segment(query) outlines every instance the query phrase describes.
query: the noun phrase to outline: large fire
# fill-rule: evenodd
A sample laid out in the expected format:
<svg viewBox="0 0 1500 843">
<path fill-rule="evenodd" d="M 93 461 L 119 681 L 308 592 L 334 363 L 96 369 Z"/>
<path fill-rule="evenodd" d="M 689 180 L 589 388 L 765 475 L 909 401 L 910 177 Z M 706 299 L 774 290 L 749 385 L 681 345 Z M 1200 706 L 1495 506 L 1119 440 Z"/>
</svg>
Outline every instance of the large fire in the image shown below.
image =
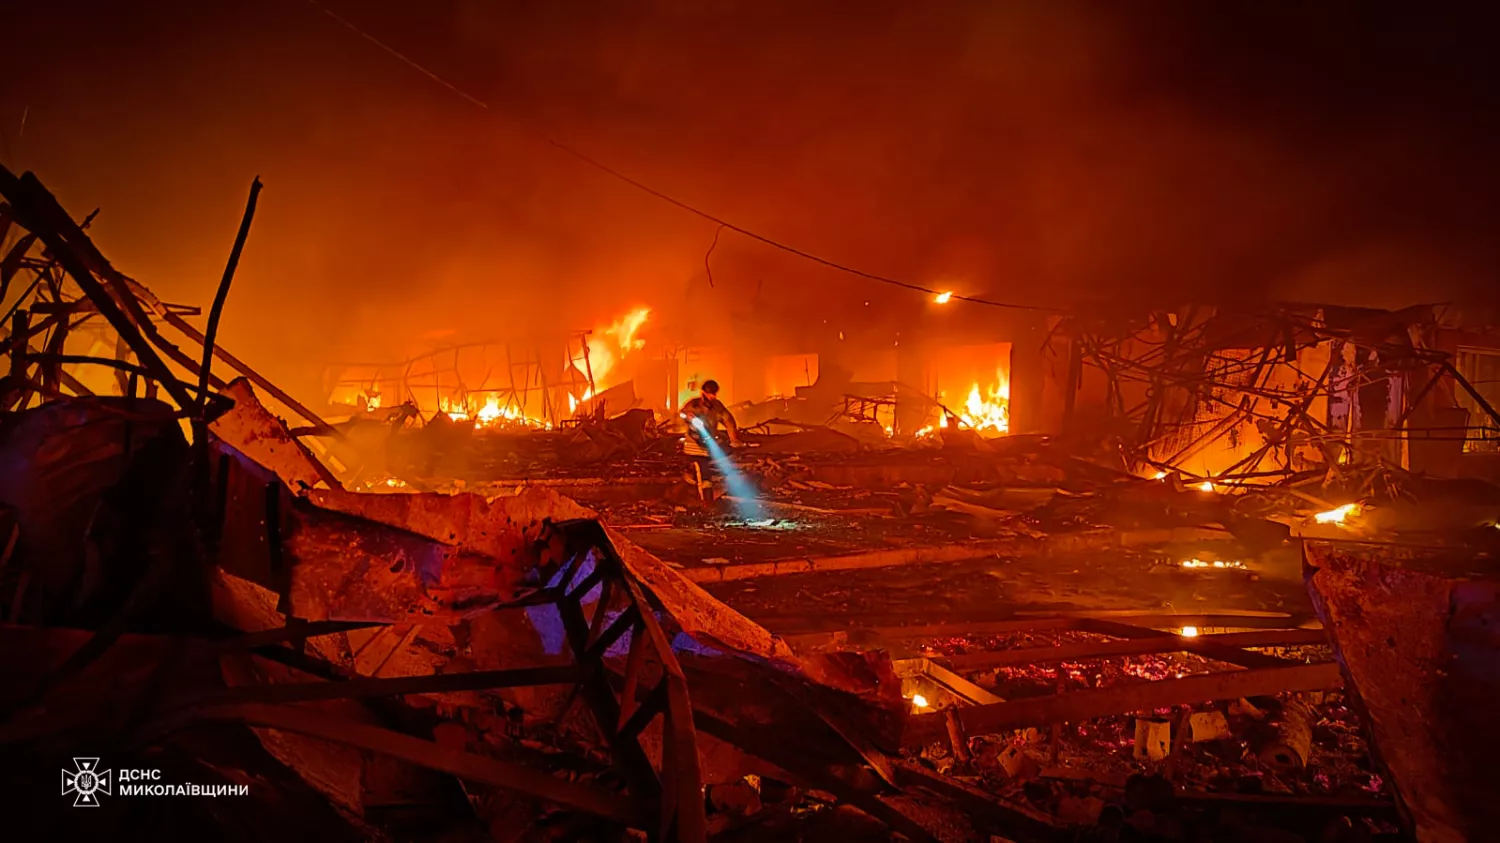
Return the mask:
<svg viewBox="0 0 1500 843">
<path fill-rule="evenodd" d="M 1004 370 L 997 370 L 995 382 L 984 389 L 978 382 L 972 384 L 962 407 L 953 411 L 961 426 L 989 436 L 1005 435 L 1009 430 L 1009 408 L 1010 386 Z M 935 424 L 928 424 L 915 432 L 915 438 L 927 438 L 948 427 L 950 419 L 943 413 Z"/>
<path fill-rule="evenodd" d="M 407 390 L 393 401 L 383 396 L 375 378 L 352 389 L 344 400 L 369 413 L 400 403 L 412 404 L 424 417 L 440 413 L 455 422 L 474 425 L 478 429 L 548 429 L 585 408 L 585 403 L 608 387 L 630 378 L 631 374 L 618 364 L 623 358 L 646 347 L 641 332 L 651 315 L 649 307 L 637 307 L 592 332 L 586 353 L 576 336 L 566 355 L 567 369 L 559 382 L 556 374 L 526 375 L 528 379 L 539 377 L 546 393 L 538 400 L 535 391 L 496 387 L 487 372 L 480 387 L 471 389 L 449 381 L 442 386 L 447 395 L 438 397 L 435 404 L 416 390 Z M 565 398 L 567 407 L 565 416 L 560 405 Z M 443 373 L 424 373 L 435 378 Z"/>
<path fill-rule="evenodd" d="M 514 405 L 502 406 L 499 396 L 490 395 L 484 398 L 483 404 L 476 407 L 473 400 L 443 398 L 439 403 L 439 410 L 454 422 L 472 422 L 476 428 L 487 429 L 500 429 L 508 427 L 518 427 L 542 429 L 551 429 L 551 424 L 546 421 L 529 417 Z"/>
<path fill-rule="evenodd" d="M 996 385 L 990 388 L 987 396 L 982 395 L 979 383 L 973 384 L 965 402 L 964 409 L 957 413 L 961 421 L 967 426 L 981 433 L 1003 434 L 1009 432 L 1009 403 L 1010 391 L 1008 379 L 1003 371 L 997 371 Z"/>
<path fill-rule="evenodd" d="M 588 351 L 588 370 L 592 375 L 596 388 L 605 389 L 606 382 L 619 361 L 632 351 L 642 349 L 646 343 L 637 334 L 650 317 L 651 311 L 649 307 L 638 307 L 622 316 L 609 325 L 595 330 L 595 336 L 600 339 L 590 343 Z M 574 358 L 570 353 L 568 364 L 583 369 L 583 361 L 581 357 Z M 579 400 L 587 400 L 588 396 L 584 396 Z"/>
</svg>

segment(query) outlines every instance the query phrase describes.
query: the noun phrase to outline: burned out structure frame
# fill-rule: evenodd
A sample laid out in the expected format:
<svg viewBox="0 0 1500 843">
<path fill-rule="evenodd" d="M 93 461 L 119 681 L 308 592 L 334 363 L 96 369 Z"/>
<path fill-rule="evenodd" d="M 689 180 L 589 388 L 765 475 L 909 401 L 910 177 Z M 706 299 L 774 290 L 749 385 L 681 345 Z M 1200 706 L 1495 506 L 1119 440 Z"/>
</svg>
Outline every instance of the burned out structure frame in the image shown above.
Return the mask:
<svg viewBox="0 0 1500 843">
<path fill-rule="evenodd" d="M 10 563 L 22 525 L 12 512 L 0 519 L 0 650 L 40 654 L 37 671 L 0 705 L 0 746 L 72 745 L 105 737 L 113 747 L 152 746 L 209 723 L 235 723 L 323 739 L 519 794 L 644 832 L 655 841 L 707 840 L 702 754 L 706 735 L 872 815 L 915 840 L 937 839 L 895 796 L 918 790 L 936 794 L 1026 840 L 1063 840 L 1070 833 L 1050 819 L 894 758 L 900 751 L 936 741 L 961 754 L 974 733 L 1065 722 L 1188 702 L 1339 687 L 1345 676 L 1335 661 L 1299 662 L 1256 652 L 1251 648 L 1322 643 L 1323 631 L 1278 629 L 1189 637 L 1152 628 L 1192 617 L 1038 618 L 1006 622 L 1007 629 L 1084 631 L 1109 640 L 959 657 L 953 667 L 1035 664 L 1116 654 L 1191 652 L 1227 668 L 1192 677 L 1010 701 L 975 697 L 944 713 L 920 714 L 850 678 L 848 658 L 804 659 L 676 574 L 640 566 L 599 521 L 568 510 L 515 529 L 529 579 L 522 595 L 474 604 L 461 600 L 400 615 L 377 601 L 321 616 L 293 598 L 315 589 L 306 571 L 326 566 L 352 591 L 375 594 L 396 581 L 379 572 L 390 555 L 361 545 L 364 535 L 420 551 L 398 554 L 389 576 L 421 579 L 427 602 L 448 583 L 411 560 L 456 558 L 458 543 L 424 536 L 413 523 L 389 524 L 322 504 L 313 487 L 348 495 L 298 438 L 343 434 L 215 342 L 216 328 L 254 210 L 257 182 L 204 331 L 185 321 L 198 309 L 165 303 L 112 267 L 35 176 L 0 171 L 0 241 L 16 225 L 25 231 L 0 261 L 0 292 L 27 283 L 10 315 L 0 410 L 16 415 L 91 394 L 65 366 L 100 366 L 116 372 L 123 400 L 98 395 L 98 411 L 124 424 L 127 455 L 150 427 L 188 423 L 191 446 L 171 456 L 180 473 L 154 480 L 165 490 L 136 537 L 153 547 L 119 579 L 123 589 L 81 630 L 50 622 L 42 571 Z M 1431 311 L 1391 314 L 1286 308 L 1250 314 L 1183 308 L 1123 323 L 1079 314 L 1059 317 L 1040 356 L 1040 416 L 1059 431 L 1076 432 L 1091 401 L 1110 408 L 1111 430 L 1130 469 L 1176 471 L 1191 452 L 1251 426 L 1264 440 L 1214 481 L 1296 484 L 1358 469 L 1366 488 L 1380 471 L 1415 469 L 1413 449 L 1394 453 L 1383 440 L 1442 429 L 1411 423 L 1447 383 L 1469 395 L 1498 423 L 1494 409 L 1422 332 Z M 529 765 L 421 737 L 395 719 L 380 725 L 329 715 L 314 704 L 337 700 L 376 700 L 541 686 L 565 687 L 586 710 L 621 786 L 563 781 Z M 545 665 L 390 676 L 364 675 L 312 643 L 362 629 L 391 627 L 423 614 L 459 618 L 548 606 L 559 612 L 568 660 Z M 180 629 L 140 630 L 148 613 L 176 589 L 198 594 L 219 575 L 245 578 L 276 598 L 277 625 L 228 629 L 208 617 L 187 619 Z M 1337 431 L 1312 408 L 1342 388 L 1356 392 L 1399 376 L 1411 396 L 1392 420 Z M 235 660 L 293 670 L 293 680 L 223 684 L 187 668 L 194 663 Z M 67 335 L 100 316 L 119 339 L 113 357 L 66 354 Z M 1300 373 L 1291 387 L 1270 385 L 1271 368 L 1295 367 L 1299 349 L 1330 347 L 1323 371 Z M 241 568 L 225 532 L 230 521 L 253 525 L 256 561 Z M 250 382 L 302 418 L 304 426 L 290 432 L 255 403 Z M 270 420 L 242 438 L 217 422 L 247 410 Z M 127 704 L 102 717 L 105 699 L 85 691 L 114 685 L 134 688 Z M 742 640 L 771 641 L 763 650 L 726 645 L 710 631 L 745 629 Z M 159 325 L 172 326 L 202 354 L 195 358 L 162 335 Z M 293 549 L 322 530 L 337 540 L 315 551 Z M 244 379 L 227 383 L 212 371 L 216 359 Z M 1247 619 L 1204 618 L 1202 625 L 1255 625 Z"/>
</svg>

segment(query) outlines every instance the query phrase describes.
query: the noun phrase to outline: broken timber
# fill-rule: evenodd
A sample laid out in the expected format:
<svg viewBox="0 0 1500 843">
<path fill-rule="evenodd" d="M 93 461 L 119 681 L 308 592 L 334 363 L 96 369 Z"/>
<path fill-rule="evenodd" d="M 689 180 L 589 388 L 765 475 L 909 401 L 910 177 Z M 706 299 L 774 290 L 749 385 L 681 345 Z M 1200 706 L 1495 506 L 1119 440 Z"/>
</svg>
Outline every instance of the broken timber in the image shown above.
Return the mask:
<svg viewBox="0 0 1500 843">
<path fill-rule="evenodd" d="M 946 657 L 947 664 L 957 669 L 970 670 L 1097 658 L 1155 654 L 1174 652 L 1197 652 L 1193 646 L 1198 642 L 1234 648 L 1325 644 L 1328 638 L 1322 630 L 1272 630 L 1206 635 L 1190 638 L 1179 635 L 1157 635 L 1121 640 L 1064 645 L 1053 647 L 1030 647 L 989 652 L 967 653 Z"/>
<path fill-rule="evenodd" d="M 1220 672 L 1175 679 L 1147 682 L 964 708 L 957 715 L 966 734 L 987 734 L 1026 727 L 1079 721 L 1175 705 L 1297 691 L 1326 690 L 1340 687 L 1342 682 L 1337 663 L 1321 663 Z M 945 739 L 947 730 L 942 713 L 912 716 L 902 743 L 910 748 Z"/>
<path fill-rule="evenodd" d="M 1222 539 L 1226 534 L 1220 531 L 1179 527 L 1159 530 L 1129 530 L 1099 529 L 1070 533 L 1061 533 L 1037 538 L 1023 535 L 1002 539 L 906 547 L 821 557 L 782 560 L 759 563 L 736 563 L 685 568 L 682 573 L 693 581 L 711 583 L 782 575 L 882 568 L 909 565 L 960 562 L 987 558 L 1043 554 L 1060 554 L 1140 546 L 1199 538 Z"/>
</svg>

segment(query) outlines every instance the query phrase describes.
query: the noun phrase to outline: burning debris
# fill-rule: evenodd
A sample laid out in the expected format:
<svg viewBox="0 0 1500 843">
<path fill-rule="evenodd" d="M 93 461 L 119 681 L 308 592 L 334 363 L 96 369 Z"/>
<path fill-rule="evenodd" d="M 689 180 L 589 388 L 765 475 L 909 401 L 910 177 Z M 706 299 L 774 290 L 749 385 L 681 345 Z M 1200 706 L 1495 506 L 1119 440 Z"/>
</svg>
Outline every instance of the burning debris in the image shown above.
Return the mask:
<svg viewBox="0 0 1500 843">
<path fill-rule="evenodd" d="M 1181 568 L 1187 569 L 1245 570 L 1246 566 L 1242 562 L 1230 560 L 1215 559 L 1211 560 L 1194 558 L 1183 560 L 1180 564 Z"/>
<path fill-rule="evenodd" d="M 1345 504 L 1324 512 L 1316 513 L 1313 520 L 1320 524 L 1345 524 L 1350 517 L 1360 515 L 1364 509 L 1360 504 L 1354 503 L 1352 504 Z"/>
<path fill-rule="evenodd" d="M 1432 707 L 1393 703 L 1391 677 L 1458 644 L 1402 638 L 1400 609 L 1349 610 L 1397 580 L 1482 621 L 1485 587 L 1373 568 L 1343 550 L 1313 553 L 1309 582 L 1322 624 L 1287 603 L 1301 583 L 1301 536 L 1457 549 L 1473 563 L 1496 547 L 1500 495 L 1421 474 L 1372 430 L 1409 434 L 1423 400 L 1449 386 L 1485 401 L 1412 321 L 1327 310 L 1251 318 L 1191 310 L 1124 327 L 1071 315 L 1052 337 L 1075 361 L 1062 399 L 1068 424 L 1047 435 L 1012 430 L 1011 380 L 1028 376 L 987 345 L 961 374 L 910 388 L 896 379 L 861 381 L 830 366 L 772 406 L 741 405 L 743 446 L 715 454 L 726 482 L 688 476 L 676 412 L 684 392 L 657 357 L 652 310 L 639 306 L 595 331 L 504 345 L 498 368 L 484 345 L 435 349 L 393 366 L 336 375 L 328 408 L 310 409 L 214 343 L 233 262 L 204 331 L 109 264 L 36 178 L 0 171 L 0 229 L 25 228 L 2 262 L 10 318 L 0 446 L 0 607 L 10 680 L 0 695 L 0 741 L 26 763 L 90 750 L 103 725 L 126 762 L 254 785 L 258 837 L 297 835 L 270 807 L 296 800 L 321 838 L 404 839 L 408 825 L 478 838 L 709 840 L 748 834 L 787 840 L 813 829 L 833 840 L 874 823 L 909 840 L 1057 840 L 1131 833 L 1178 839 L 1280 828 L 1313 840 L 1345 830 L 1393 831 L 1410 809 L 1420 830 L 1484 828 L 1482 808 L 1457 780 L 1473 766 L 1462 752 L 1448 769 L 1419 751 L 1385 764 L 1365 744 L 1362 703 L 1382 748 L 1443 732 Z M 1129 434 L 1098 438 L 1079 423 L 1095 386 Z M 1394 405 L 1395 383 L 1421 376 L 1426 386 Z M 1420 675 L 1414 685 L 1447 700 L 1446 685 Z M 1368 662 L 1385 634 L 1388 666 Z M 141 688 L 123 708 L 114 689 Z M 1387 404 L 1366 391 L 1383 377 Z"/>
</svg>

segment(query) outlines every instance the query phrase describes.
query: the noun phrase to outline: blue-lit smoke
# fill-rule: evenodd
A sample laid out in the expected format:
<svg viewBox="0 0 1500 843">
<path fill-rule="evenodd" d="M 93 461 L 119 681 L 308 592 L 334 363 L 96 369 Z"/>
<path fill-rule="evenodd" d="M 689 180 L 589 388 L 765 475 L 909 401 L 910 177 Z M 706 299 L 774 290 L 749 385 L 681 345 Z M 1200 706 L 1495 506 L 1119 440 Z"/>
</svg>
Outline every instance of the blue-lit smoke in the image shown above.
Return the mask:
<svg viewBox="0 0 1500 843">
<path fill-rule="evenodd" d="M 755 521 L 763 518 L 762 510 L 757 497 L 757 491 L 737 468 L 699 417 L 691 418 L 692 427 L 704 445 L 719 472 L 723 476 L 725 484 L 731 496 L 735 498 L 735 508 L 740 518 L 745 521 Z"/>
</svg>

